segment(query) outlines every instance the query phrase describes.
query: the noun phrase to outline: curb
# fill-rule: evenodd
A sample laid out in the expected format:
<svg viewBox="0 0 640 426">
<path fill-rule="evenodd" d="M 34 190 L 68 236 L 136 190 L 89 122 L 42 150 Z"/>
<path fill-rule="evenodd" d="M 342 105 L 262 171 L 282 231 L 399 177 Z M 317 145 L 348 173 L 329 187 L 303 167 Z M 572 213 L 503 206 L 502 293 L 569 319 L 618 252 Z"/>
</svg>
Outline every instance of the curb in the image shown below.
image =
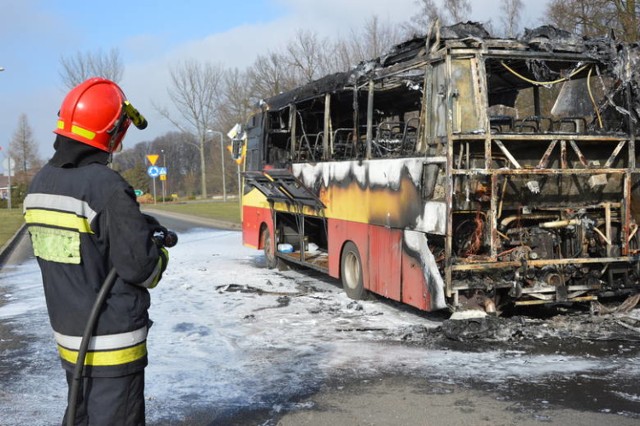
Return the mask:
<svg viewBox="0 0 640 426">
<path fill-rule="evenodd" d="M 4 264 L 6 260 L 22 236 L 22 235 L 26 230 L 26 224 L 23 223 L 13 236 L 0 248 L 0 268 Z"/>
</svg>

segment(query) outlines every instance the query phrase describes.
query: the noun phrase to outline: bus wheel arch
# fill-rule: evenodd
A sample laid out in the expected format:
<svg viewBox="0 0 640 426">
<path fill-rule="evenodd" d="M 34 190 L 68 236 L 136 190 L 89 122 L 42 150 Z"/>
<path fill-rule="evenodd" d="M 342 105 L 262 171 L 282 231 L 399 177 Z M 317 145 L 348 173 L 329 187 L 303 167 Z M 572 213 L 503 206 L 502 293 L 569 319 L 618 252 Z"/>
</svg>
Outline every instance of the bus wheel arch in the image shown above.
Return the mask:
<svg viewBox="0 0 640 426">
<path fill-rule="evenodd" d="M 276 268 L 279 263 L 275 253 L 275 243 L 273 239 L 273 236 L 267 224 L 263 223 L 261 226 L 260 235 L 260 245 L 262 246 L 265 258 L 267 268 L 272 269 Z"/>
<path fill-rule="evenodd" d="M 362 260 L 357 246 L 351 241 L 347 241 L 344 245 L 342 249 L 340 265 L 340 276 L 343 287 L 348 297 L 355 300 L 362 300 L 366 298 L 367 292 L 364 286 L 363 271 Z"/>
</svg>

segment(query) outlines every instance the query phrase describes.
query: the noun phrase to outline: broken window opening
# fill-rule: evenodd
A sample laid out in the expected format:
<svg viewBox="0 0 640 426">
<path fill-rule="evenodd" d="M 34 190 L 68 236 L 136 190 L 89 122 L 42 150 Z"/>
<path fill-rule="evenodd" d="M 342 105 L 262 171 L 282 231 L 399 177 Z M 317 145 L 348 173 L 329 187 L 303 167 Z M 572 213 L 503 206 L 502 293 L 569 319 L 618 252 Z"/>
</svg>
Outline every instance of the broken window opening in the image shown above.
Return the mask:
<svg viewBox="0 0 640 426">
<path fill-rule="evenodd" d="M 600 65 L 593 62 L 585 63 L 583 59 L 572 61 L 536 60 L 525 58 L 489 58 L 485 62 L 487 72 L 488 96 L 488 114 L 490 122 L 490 128 L 493 133 L 519 133 L 612 134 L 619 133 L 625 129 L 626 117 L 611 105 L 611 99 L 605 94 L 615 92 L 614 79 L 600 76 Z"/>
</svg>

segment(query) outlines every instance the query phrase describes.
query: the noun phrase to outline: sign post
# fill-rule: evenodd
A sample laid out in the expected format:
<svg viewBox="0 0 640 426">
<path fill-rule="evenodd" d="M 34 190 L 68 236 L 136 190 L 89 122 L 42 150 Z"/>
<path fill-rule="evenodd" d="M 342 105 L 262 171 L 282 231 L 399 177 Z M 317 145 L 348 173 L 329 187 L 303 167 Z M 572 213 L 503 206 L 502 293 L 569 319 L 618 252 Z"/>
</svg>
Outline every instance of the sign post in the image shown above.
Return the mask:
<svg viewBox="0 0 640 426">
<path fill-rule="evenodd" d="M 159 167 L 159 171 L 160 177 L 159 175 L 160 180 L 162 183 L 162 197 L 163 199 L 162 201 L 164 204 L 166 195 L 165 194 L 165 184 L 167 177 L 167 171 L 166 167 Z"/>
<path fill-rule="evenodd" d="M 160 175 L 160 171 L 159 167 L 154 166 L 150 166 L 147 170 L 147 174 L 153 179 L 153 190 L 154 204 L 157 204 L 156 199 L 156 187 L 155 182 L 156 184 L 156 178 Z"/>
<path fill-rule="evenodd" d="M 156 195 L 156 178 L 160 175 L 159 168 L 154 165 L 160 156 L 156 154 L 150 154 L 145 156 L 151 165 L 147 171 L 148 175 L 153 179 L 153 192 L 154 204 L 157 204 Z"/>
</svg>

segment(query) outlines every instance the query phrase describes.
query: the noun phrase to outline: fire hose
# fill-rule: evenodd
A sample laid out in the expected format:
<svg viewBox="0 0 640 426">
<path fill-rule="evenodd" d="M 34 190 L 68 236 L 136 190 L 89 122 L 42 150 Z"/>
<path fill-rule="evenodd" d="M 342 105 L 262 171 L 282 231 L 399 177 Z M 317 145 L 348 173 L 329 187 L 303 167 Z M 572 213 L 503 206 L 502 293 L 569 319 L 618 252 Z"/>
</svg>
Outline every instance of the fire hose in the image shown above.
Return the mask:
<svg viewBox="0 0 640 426">
<path fill-rule="evenodd" d="M 84 370 L 85 360 L 89 345 L 100 311 L 116 280 L 117 273 L 114 267 L 109 272 L 99 291 L 89 315 L 87 323 L 83 334 L 74 369 L 71 387 L 69 394 L 67 418 L 66 426 L 74 426 L 77 408 L 77 401 L 80 385 Z M 155 243 L 158 247 L 172 247 L 176 245 L 178 241 L 178 235 L 161 226 L 154 234 L 153 239 Z"/>
</svg>

